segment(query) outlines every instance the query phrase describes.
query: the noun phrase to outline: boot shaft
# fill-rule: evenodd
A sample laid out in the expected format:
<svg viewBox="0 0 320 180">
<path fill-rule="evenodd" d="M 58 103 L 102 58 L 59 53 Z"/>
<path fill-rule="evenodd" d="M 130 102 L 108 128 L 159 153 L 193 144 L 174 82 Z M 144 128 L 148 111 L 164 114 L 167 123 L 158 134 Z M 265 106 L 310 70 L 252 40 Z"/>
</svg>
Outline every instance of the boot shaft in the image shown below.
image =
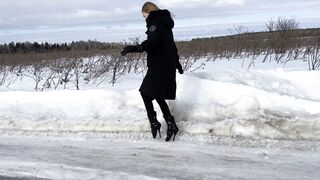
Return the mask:
<svg viewBox="0 0 320 180">
<path fill-rule="evenodd" d="M 168 126 L 168 129 L 178 129 L 177 125 L 176 124 L 173 116 L 171 115 L 169 116 L 164 116 L 164 118 Z"/>
<path fill-rule="evenodd" d="M 154 112 L 149 114 L 149 112 L 147 115 L 150 122 L 150 124 L 157 123 L 158 122 L 157 117 L 157 115 L 155 111 Z"/>
<path fill-rule="evenodd" d="M 175 118 L 171 115 L 167 116 L 163 116 L 167 124 L 171 124 L 175 123 L 174 119 Z"/>
</svg>

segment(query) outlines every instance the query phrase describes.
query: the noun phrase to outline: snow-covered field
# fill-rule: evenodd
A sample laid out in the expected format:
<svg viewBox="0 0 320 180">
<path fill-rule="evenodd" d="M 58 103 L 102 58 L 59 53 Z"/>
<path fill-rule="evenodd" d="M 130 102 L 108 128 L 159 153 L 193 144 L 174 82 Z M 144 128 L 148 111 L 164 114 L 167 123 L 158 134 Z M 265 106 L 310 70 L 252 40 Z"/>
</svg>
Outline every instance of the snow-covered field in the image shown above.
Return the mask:
<svg viewBox="0 0 320 180">
<path fill-rule="evenodd" d="M 249 62 L 242 63 L 241 59 L 209 61 L 202 59 L 183 75 L 177 74 L 177 99 L 168 103 L 181 131 L 175 143 L 167 143 L 157 140 L 153 141 L 149 136 L 149 126 L 142 100 L 138 91 L 143 75 L 131 74 L 122 77 L 114 86 L 107 84 L 98 87 L 82 86 L 80 91 L 70 89 L 40 92 L 26 91 L 29 83 L 19 82 L 11 85 L 9 92 L 7 86 L 0 89 L 0 175 L 50 178 L 57 179 L 188 179 L 320 179 L 319 171 L 320 154 L 318 155 L 320 143 L 320 71 L 308 71 L 307 63 L 291 61 L 285 65 L 268 62 L 263 64 L 256 60 L 255 67 L 247 68 Z M 159 107 L 155 105 L 160 123 L 165 124 Z M 166 132 L 165 125 L 162 134 Z"/>
</svg>

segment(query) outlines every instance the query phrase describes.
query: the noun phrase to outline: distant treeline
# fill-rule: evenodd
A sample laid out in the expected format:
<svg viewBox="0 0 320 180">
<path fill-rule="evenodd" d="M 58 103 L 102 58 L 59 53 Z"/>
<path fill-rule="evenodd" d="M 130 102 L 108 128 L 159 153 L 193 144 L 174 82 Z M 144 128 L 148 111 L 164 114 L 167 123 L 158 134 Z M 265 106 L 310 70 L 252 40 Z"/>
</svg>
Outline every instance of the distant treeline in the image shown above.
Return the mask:
<svg viewBox="0 0 320 180">
<path fill-rule="evenodd" d="M 251 32 L 245 31 L 243 27 L 235 27 L 236 32 L 231 35 L 225 36 L 205 38 L 198 38 L 187 41 L 178 41 L 177 44 L 180 56 L 185 63 L 187 69 L 191 63 L 204 56 L 210 59 L 224 58 L 247 57 L 261 55 L 269 56 L 275 54 L 274 60 L 278 62 L 284 58 L 284 54 L 288 52 L 292 55 L 293 53 L 297 54 L 294 57 L 288 56 L 283 61 L 290 59 L 295 59 L 304 52 L 308 52 L 320 46 L 320 28 L 306 29 L 270 30 L 266 32 Z M 31 65 L 40 61 L 46 60 L 67 59 L 74 59 L 97 56 L 120 55 L 121 48 L 126 44 L 137 44 L 140 40 L 136 38 L 124 43 L 113 43 L 101 42 L 93 40 L 83 41 L 75 41 L 68 43 L 51 43 L 45 42 L 41 43 L 35 42 L 13 42 L 0 45 L 0 65 Z"/>
<path fill-rule="evenodd" d="M 29 42 L 13 42 L 2 44 L 0 46 L 0 54 L 14 54 L 19 53 L 17 54 L 36 53 L 43 53 L 54 52 L 75 51 L 96 50 L 108 50 L 113 49 L 118 46 L 119 46 L 119 44 L 113 43 L 107 43 L 96 41 L 89 40 L 87 41 L 73 41 L 70 43 L 50 43 L 46 42 L 42 43 L 34 42 L 33 43 Z"/>
<path fill-rule="evenodd" d="M 242 25 L 233 26 L 234 30 L 230 29 L 232 35 L 226 36 L 194 39 L 190 41 L 183 41 L 177 42 L 180 57 L 187 60 L 191 58 L 196 59 L 201 56 L 208 56 L 213 59 L 219 58 L 223 58 L 264 55 L 277 54 L 276 61 L 282 58 L 285 53 L 293 54 L 292 52 L 299 54 L 303 51 L 307 52 L 316 49 L 320 46 L 320 28 L 308 29 L 299 29 L 299 23 L 293 18 L 279 17 L 275 19 L 272 18 L 265 23 L 267 32 L 249 32 L 248 28 Z M 89 57 L 101 55 L 119 54 L 124 44 L 137 44 L 140 40 L 136 38 L 129 41 L 131 42 L 117 43 L 109 43 L 89 40 L 87 41 L 79 41 L 68 43 L 51 43 L 45 42 L 41 43 L 37 42 L 14 42 L 0 45 L 0 64 L 10 65 L 11 64 L 15 65 L 20 63 L 25 64 L 31 64 L 37 61 L 64 58 L 70 59 Z M 297 58 L 297 55 L 292 58 Z M 293 57 L 289 56 L 287 59 Z"/>
<path fill-rule="evenodd" d="M 232 53 L 231 57 L 232 56 L 237 56 L 243 53 L 259 55 L 267 52 L 274 53 L 284 53 L 290 50 L 303 47 L 315 46 L 320 45 L 320 28 L 315 28 L 311 29 L 298 29 L 282 31 L 254 32 L 240 32 L 236 34 L 227 36 L 214 37 L 206 38 L 198 38 L 187 41 L 177 42 L 180 51 L 187 56 L 191 54 L 203 55 L 210 54 L 223 55 Z"/>
<path fill-rule="evenodd" d="M 225 36 L 193 39 L 189 41 L 181 41 L 177 42 L 178 47 L 183 56 L 188 56 L 191 54 L 207 53 L 227 50 L 237 52 L 256 50 L 263 51 L 267 49 L 273 49 L 276 51 L 285 51 L 289 48 L 294 48 L 298 46 L 306 46 L 318 44 L 320 40 L 320 28 L 315 28 L 313 29 L 299 29 L 287 31 L 250 32 L 239 32 L 236 34 Z M 120 43 L 111 43 L 90 40 L 86 41 L 73 41 L 70 43 L 51 43 L 45 42 L 41 43 L 35 42 L 14 42 L 2 44 L 0 46 L 0 54 L 12 54 L 43 53 L 77 51 L 91 51 L 106 52 L 116 50 L 118 50 L 124 45 Z M 137 41 L 133 42 L 137 44 Z"/>
</svg>

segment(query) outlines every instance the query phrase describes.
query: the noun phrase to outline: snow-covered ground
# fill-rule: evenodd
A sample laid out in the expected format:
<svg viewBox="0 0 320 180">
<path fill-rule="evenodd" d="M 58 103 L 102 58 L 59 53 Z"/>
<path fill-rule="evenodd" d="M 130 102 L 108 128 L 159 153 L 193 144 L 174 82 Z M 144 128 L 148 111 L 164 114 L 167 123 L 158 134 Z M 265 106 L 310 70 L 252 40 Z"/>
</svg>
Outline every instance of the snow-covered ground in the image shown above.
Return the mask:
<svg viewBox="0 0 320 180">
<path fill-rule="evenodd" d="M 201 134 L 210 135 L 229 136 L 233 137 L 238 136 L 256 138 L 264 137 L 282 139 L 313 139 L 320 140 L 320 85 L 318 81 L 320 77 L 320 71 L 308 71 L 307 63 L 292 62 L 286 65 L 284 70 L 280 64 L 270 63 L 262 64 L 257 62 L 256 66 L 248 70 L 246 64 L 242 67 L 242 60 L 227 60 L 211 62 L 198 61 L 190 71 L 182 75 L 177 74 L 177 100 L 168 102 L 182 133 L 197 135 Z M 0 129 L 11 130 L 46 131 L 92 131 L 115 132 L 149 132 L 149 127 L 143 102 L 138 91 L 143 75 L 130 74 L 123 77 L 113 86 L 106 84 L 98 88 L 83 86 L 81 91 L 73 90 L 62 90 L 41 92 L 19 91 L 19 88 L 24 89 L 23 82 L 18 83 L 14 91 L 0 91 Z M 159 120 L 164 123 L 159 107 L 155 105 Z M 202 63 L 206 64 L 197 70 Z"/>
<path fill-rule="evenodd" d="M 177 74 L 177 99 L 168 103 L 181 131 L 174 143 L 165 143 L 161 140 L 152 140 L 149 133 L 150 129 L 143 104 L 138 89 L 143 78 L 142 74 L 129 74 L 122 77 L 115 85 L 105 84 L 98 87 L 82 86 L 80 91 L 70 89 L 40 92 L 26 91 L 30 85 L 24 80 L 11 85 L 9 92 L 7 86 L 0 89 L 0 175 L 7 176 L 32 177 L 60 179 L 206 179 L 319 179 L 320 145 L 320 94 L 320 71 L 308 71 L 307 63 L 291 61 L 285 65 L 268 62 L 262 64 L 258 58 L 254 67 L 248 68 L 249 61 L 242 66 L 242 59 L 208 61 L 202 59 L 183 75 Z M 165 135 L 166 127 L 159 107 L 155 105 L 159 120 L 164 125 L 161 131 Z"/>
</svg>

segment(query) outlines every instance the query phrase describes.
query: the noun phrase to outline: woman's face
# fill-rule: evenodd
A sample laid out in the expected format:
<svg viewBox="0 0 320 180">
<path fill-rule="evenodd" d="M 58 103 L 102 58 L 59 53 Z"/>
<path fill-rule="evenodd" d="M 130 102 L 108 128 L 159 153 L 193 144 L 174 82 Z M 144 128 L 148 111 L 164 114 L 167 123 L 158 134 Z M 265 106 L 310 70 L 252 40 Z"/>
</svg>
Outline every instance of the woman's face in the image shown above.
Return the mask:
<svg viewBox="0 0 320 180">
<path fill-rule="evenodd" d="M 149 13 L 142 12 L 144 18 L 147 18 L 149 15 Z"/>
</svg>

